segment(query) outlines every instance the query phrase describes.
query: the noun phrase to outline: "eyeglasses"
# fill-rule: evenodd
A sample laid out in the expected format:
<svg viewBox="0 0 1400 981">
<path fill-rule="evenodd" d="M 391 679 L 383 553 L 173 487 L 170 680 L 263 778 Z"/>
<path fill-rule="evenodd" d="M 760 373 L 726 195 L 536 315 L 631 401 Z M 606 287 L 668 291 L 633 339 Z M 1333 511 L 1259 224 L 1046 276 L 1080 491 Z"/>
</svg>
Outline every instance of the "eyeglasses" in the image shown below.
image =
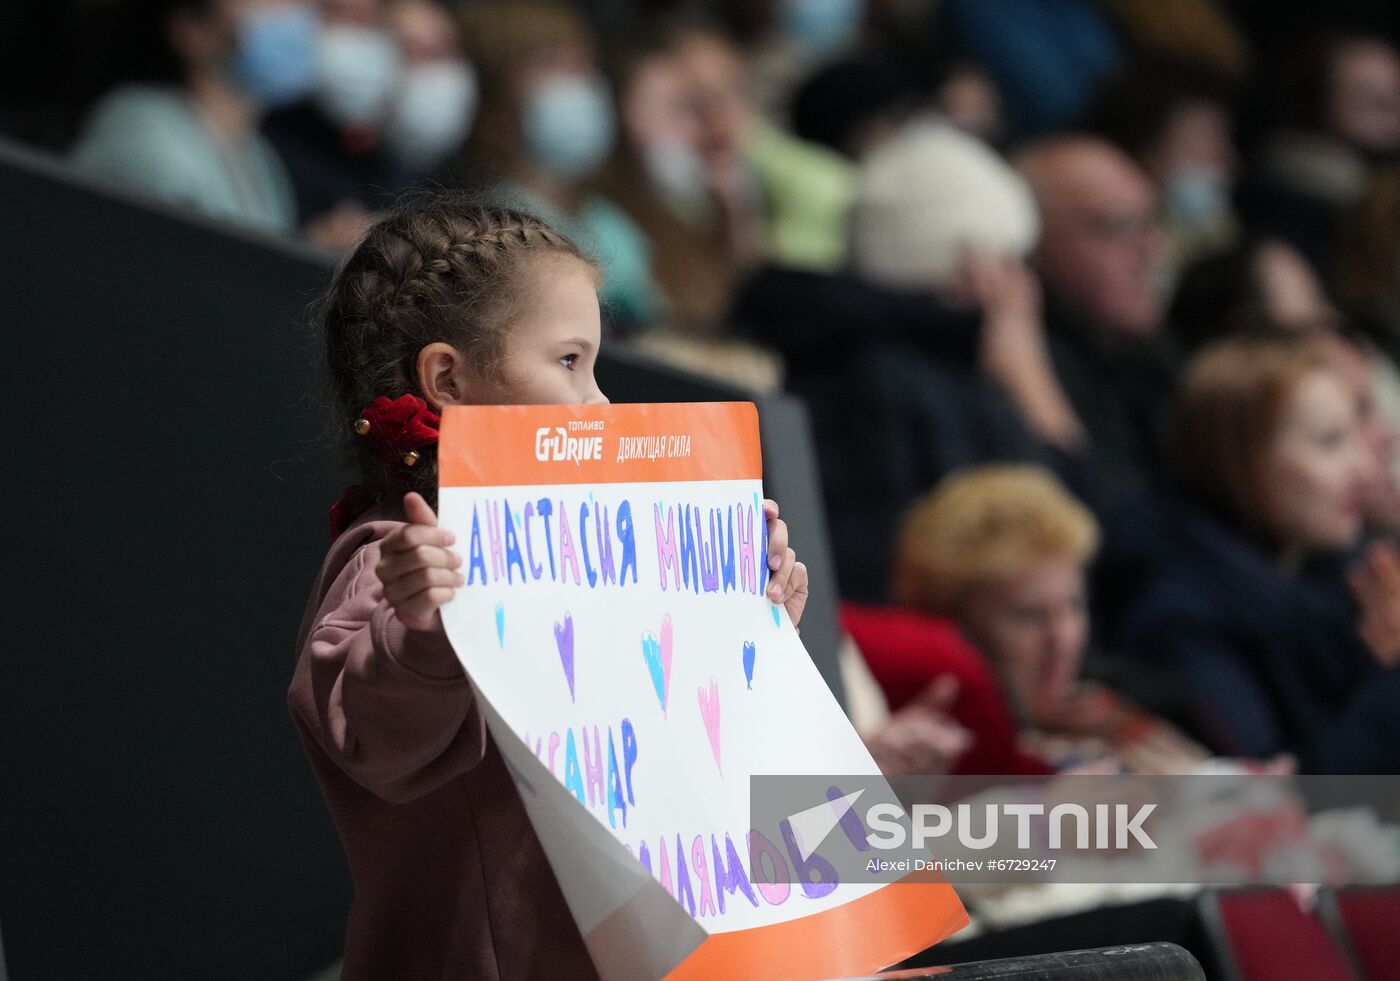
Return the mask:
<svg viewBox="0 0 1400 981">
<path fill-rule="evenodd" d="M 1106 239 L 1121 240 L 1135 239 L 1155 235 L 1159 229 L 1151 214 L 1122 212 L 1118 213 L 1106 212 L 1086 215 L 1081 218 L 1081 223 L 1095 234 Z"/>
</svg>

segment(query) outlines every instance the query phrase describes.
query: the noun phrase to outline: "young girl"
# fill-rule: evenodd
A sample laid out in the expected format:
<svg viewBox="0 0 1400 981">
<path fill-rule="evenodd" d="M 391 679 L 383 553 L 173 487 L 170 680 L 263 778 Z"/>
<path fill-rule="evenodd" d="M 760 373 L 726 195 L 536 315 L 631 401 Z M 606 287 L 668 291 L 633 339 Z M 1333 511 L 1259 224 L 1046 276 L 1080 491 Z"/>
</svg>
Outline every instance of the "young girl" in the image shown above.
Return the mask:
<svg viewBox="0 0 1400 981">
<path fill-rule="evenodd" d="M 332 510 L 333 544 L 313 591 L 298 640 L 299 660 L 289 694 L 290 708 L 346 849 L 355 888 L 347 931 L 343 980 L 590 978 L 594 970 L 465 674 L 444 633 L 439 609 L 463 582 L 452 534 L 436 526 L 436 415 L 447 404 L 606 404 L 592 373 L 600 342 L 597 268 L 567 239 L 529 215 L 438 198 L 407 204 L 373 227 L 330 286 L 323 317 L 325 350 L 340 426 L 357 441 L 363 484 L 348 491 Z M 767 501 L 772 576 L 768 595 L 798 621 L 806 600 L 806 569 L 796 561 L 775 504 Z"/>
</svg>

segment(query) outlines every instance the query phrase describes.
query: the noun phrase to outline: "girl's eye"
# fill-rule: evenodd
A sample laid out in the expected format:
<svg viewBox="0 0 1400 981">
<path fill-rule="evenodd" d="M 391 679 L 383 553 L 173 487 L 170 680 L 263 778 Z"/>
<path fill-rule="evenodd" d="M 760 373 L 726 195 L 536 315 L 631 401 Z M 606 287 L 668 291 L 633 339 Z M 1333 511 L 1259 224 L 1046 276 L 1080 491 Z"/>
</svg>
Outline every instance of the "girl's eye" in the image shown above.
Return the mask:
<svg viewBox="0 0 1400 981">
<path fill-rule="evenodd" d="M 579 355 L 573 353 L 562 356 L 558 362 L 568 370 L 572 371 L 576 365 Z"/>
</svg>

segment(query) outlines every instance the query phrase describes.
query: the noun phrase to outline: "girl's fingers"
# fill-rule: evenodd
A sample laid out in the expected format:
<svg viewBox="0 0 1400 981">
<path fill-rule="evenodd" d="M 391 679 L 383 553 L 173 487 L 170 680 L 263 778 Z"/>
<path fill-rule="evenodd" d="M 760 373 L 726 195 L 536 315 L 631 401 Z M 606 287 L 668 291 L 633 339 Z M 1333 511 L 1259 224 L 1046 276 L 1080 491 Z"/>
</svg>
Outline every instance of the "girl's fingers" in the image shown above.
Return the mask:
<svg viewBox="0 0 1400 981">
<path fill-rule="evenodd" d="M 395 611 L 401 621 L 412 629 L 427 629 L 435 625 L 439 608 L 453 598 L 456 592 L 452 588 L 439 586 L 430 588 L 394 604 Z"/>
<path fill-rule="evenodd" d="M 785 554 L 788 550 L 788 531 L 786 523 L 780 519 L 774 517 L 769 519 L 769 553 L 768 560 L 769 568 L 775 572 L 781 567 Z"/>
<path fill-rule="evenodd" d="M 425 499 L 418 492 L 408 492 L 404 498 L 404 509 L 409 522 L 414 525 L 437 526 L 438 522 L 437 515 L 427 503 Z"/>
<path fill-rule="evenodd" d="M 459 553 L 449 550 L 425 545 L 416 547 L 410 550 L 382 555 L 379 563 L 376 568 L 376 573 L 382 582 L 386 584 L 418 569 L 427 568 L 458 569 L 462 564 L 462 559 Z"/>
<path fill-rule="evenodd" d="M 771 602 L 784 605 L 790 597 L 789 582 L 796 564 L 795 553 L 791 548 L 785 548 L 778 566 L 771 576 L 767 592 Z"/>
<path fill-rule="evenodd" d="M 796 562 L 789 580 L 790 593 L 784 604 L 791 620 L 796 628 L 799 624 L 809 596 L 809 586 L 808 572 L 804 563 Z"/>
<path fill-rule="evenodd" d="M 465 581 L 460 573 L 450 569 L 438 567 L 423 567 L 407 573 L 392 582 L 392 586 L 386 585 L 385 595 L 392 603 L 396 597 L 411 598 L 421 592 L 434 587 L 455 587 L 464 585 Z"/>
<path fill-rule="evenodd" d="M 402 551 L 424 545 L 443 547 L 449 546 L 455 542 L 455 535 L 447 529 L 421 524 L 410 524 L 399 529 L 385 538 L 380 550 L 386 552 Z"/>
</svg>

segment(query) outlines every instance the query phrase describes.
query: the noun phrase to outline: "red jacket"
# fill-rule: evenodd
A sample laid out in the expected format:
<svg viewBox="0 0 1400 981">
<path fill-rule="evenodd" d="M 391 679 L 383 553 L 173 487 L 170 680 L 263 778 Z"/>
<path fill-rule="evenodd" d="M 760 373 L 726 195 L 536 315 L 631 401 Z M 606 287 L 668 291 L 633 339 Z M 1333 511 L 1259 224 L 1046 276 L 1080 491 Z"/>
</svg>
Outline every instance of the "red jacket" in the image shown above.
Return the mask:
<svg viewBox="0 0 1400 981">
<path fill-rule="evenodd" d="M 974 744 L 953 764 L 953 774 L 1010 775 L 1045 774 L 1053 771 L 1046 763 L 1017 749 L 1017 729 L 1008 704 L 983 657 L 966 640 L 953 622 L 906 610 L 846 603 L 841 606 L 841 623 L 859 648 L 894 712 L 917 698 L 935 678 L 948 674 L 958 678 L 959 688 L 948 713 L 974 736 Z"/>
</svg>

